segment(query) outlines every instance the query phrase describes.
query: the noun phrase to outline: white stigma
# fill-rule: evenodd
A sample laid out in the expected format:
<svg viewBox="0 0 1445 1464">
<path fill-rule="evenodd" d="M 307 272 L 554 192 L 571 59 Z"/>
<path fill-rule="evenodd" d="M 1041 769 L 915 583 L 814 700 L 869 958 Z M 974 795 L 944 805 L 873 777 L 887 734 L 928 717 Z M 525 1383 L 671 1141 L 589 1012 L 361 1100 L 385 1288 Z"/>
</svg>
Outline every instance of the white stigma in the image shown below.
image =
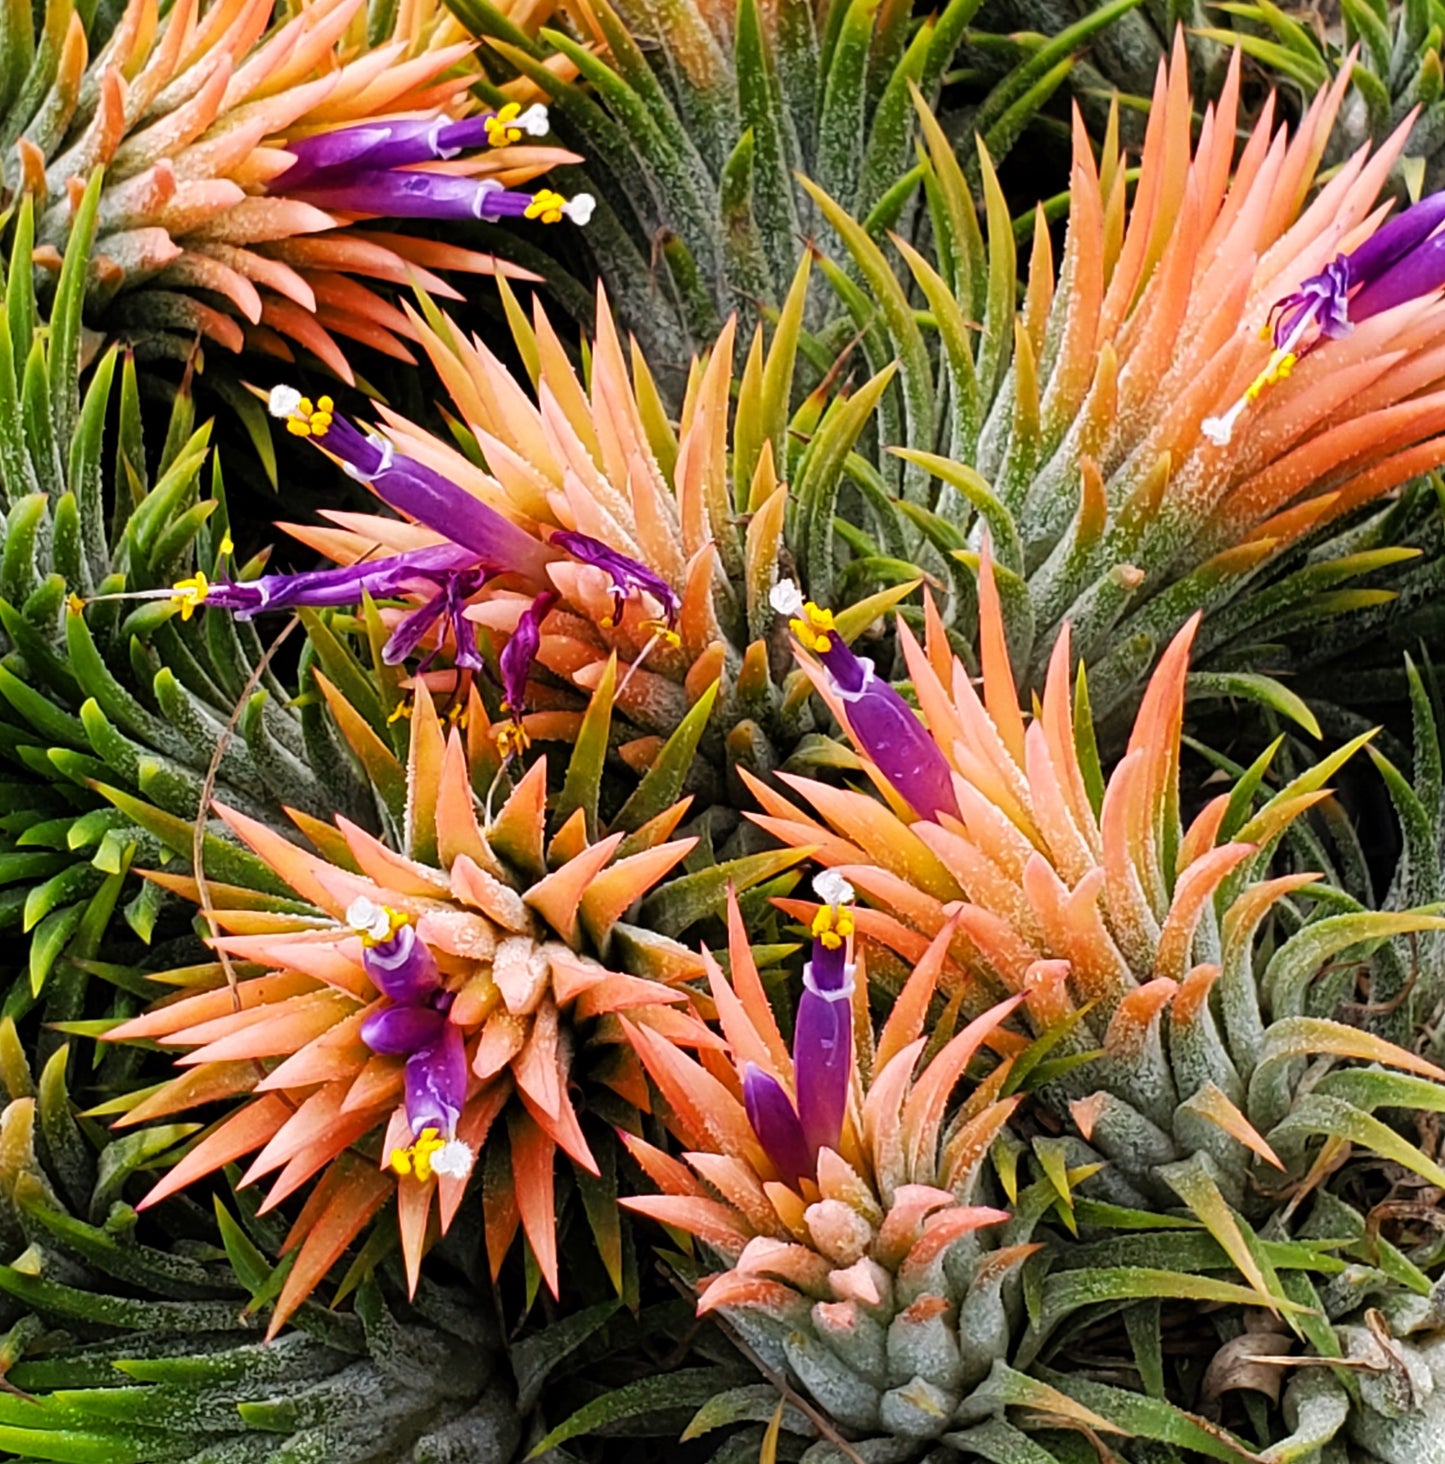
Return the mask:
<svg viewBox="0 0 1445 1464">
<path fill-rule="evenodd" d="M 438 1175 L 464 1181 L 470 1174 L 474 1165 L 475 1157 L 470 1147 L 460 1140 L 451 1139 L 431 1158 L 431 1169 Z"/>
<path fill-rule="evenodd" d="M 512 125 L 516 126 L 529 135 L 537 137 L 545 136 L 550 129 L 548 110 L 545 105 L 535 103 L 520 114 Z"/>
<path fill-rule="evenodd" d="M 349 906 L 346 912 L 346 922 L 355 933 L 381 941 L 386 939 L 391 929 L 390 918 L 385 910 L 364 896 L 358 896 Z"/>
<path fill-rule="evenodd" d="M 584 192 L 576 195 L 561 206 L 561 211 L 563 215 L 579 226 L 584 226 L 590 221 L 596 206 L 596 199 L 589 193 Z"/>
<path fill-rule="evenodd" d="M 804 598 L 796 582 L 786 578 L 778 581 L 770 591 L 769 602 L 773 610 L 780 615 L 791 617 L 801 616 L 804 606 Z"/>
<path fill-rule="evenodd" d="M 1234 423 L 1241 408 L 1237 406 L 1221 417 L 1209 417 L 1202 421 L 1200 430 L 1209 441 L 1218 446 L 1227 446 L 1231 441 Z"/>
<path fill-rule="evenodd" d="M 278 419 L 289 419 L 297 413 L 302 399 L 302 394 L 295 388 L 289 385 L 283 384 L 274 387 L 269 394 L 268 403 L 268 411 L 271 417 Z"/>
<path fill-rule="evenodd" d="M 819 899 L 823 902 L 835 908 L 853 902 L 855 898 L 855 890 L 847 880 L 835 870 L 828 869 L 821 872 L 813 879 L 813 888 Z"/>
</svg>

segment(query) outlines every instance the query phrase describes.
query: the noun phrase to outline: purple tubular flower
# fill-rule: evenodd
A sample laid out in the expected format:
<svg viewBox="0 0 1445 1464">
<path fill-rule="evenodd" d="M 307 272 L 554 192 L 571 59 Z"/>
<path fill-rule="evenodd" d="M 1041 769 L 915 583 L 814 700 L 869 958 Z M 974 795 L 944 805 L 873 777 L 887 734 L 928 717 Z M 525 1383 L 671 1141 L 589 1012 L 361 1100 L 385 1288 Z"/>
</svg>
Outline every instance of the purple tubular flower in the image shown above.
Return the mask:
<svg viewBox="0 0 1445 1464">
<path fill-rule="evenodd" d="M 451 1021 L 445 1021 L 439 1041 L 415 1052 L 407 1060 L 405 1072 L 405 1101 L 407 1117 L 415 1136 L 430 1127 L 449 1137 L 453 1136 L 466 1099 L 468 1073 L 464 1044 L 460 1030 Z"/>
<path fill-rule="evenodd" d="M 410 1055 L 433 1045 L 443 1036 L 443 1027 L 448 1024 L 446 1017 L 431 1005 L 389 1005 L 369 1015 L 362 1024 L 361 1039 L 375 1053 L 387 1055 Z"/>
<path fill-rule="evenodd" d="M 448 541 L 471 551 L 474 562 L 496 573 L 519 572 L 537 581 L 545 578 L 546 565 L 558 558 L 557 552 L 455 483 L 415 459 L 396 452 L 392 442 L 375 434 L 362 434 L 353 424 L 332 412 L 328 398 L 321 398 L 317 409 L 290 387 L 277 387 L 270 395 L 270 414 L 285 421 L 292 434 L 311 438 L 339 461 L 350 476 L 367 483 L 393 509 L 444 536 Z"/>
<path fill-rule="evenodd" d="M 515 719 L 519 718 L 524 705 L 527 684 L 540 644 L 542 622 L 559 598 L 554 592 L 547 591 L 538 595 L 522 616 L 499 657 L 499 668 L 504 701 L 503 706 Z"/>
<path fill-rule="evenodd" d="M 784 1180 L 792 1185 L 814 1173 L 814 1160 L 800 1121 L 786 1092 L 777 1080 L 750 1062 L 744 1070 L 743 1088 L 745 1108 L 751 1126 L 766 1154 Z"/>
<path fill-rule="evenodd" d="M 429 948 L 420 939 L 413 924 L 407 923 L 400 926 L 391 937 L 363 948 L 363 965 L 368 975 L 381 993 L 400 1005 L 415 1005 L 434 995 L 442 987 L 440 972 Z"/>
<path fill-rule="evenodd" d="M 355 603 L 366 593 L 382 599 L 424 586 L 443 584 L 459 571 L 473 567 L 476 556 L 454 545 L 444 545 L 380 559 L 363 561 L 344 567 L 291 574 L 273 574 L 246 581 L 221 581 L 209 586 L 203 604 L 233 612 L 239 620 L 248 620 L 259 612 L 299 606 L 328 607 Z"/>
<path fill-rule="evenodd" d="M 1445 234 L 1430 237 L 1367 282 L 1350 301 L 1350 314 L 1356 320 L 1363 320 L 1411 300 L 1428 294 L 1445 285 Z"/>
<path fill-rule="evenodd" d="M 819 1148 L 837 1149 L 841 1133 L 853 1067 L 852 1038 L 852 972 L 846 961 L 846 948 L 840 943 L 831 948 L 820 939 L 814 939 L 812 959 L 804 969 L 804 989 L 797 1011 L 793 1049 L 797 1089 L 797 1114 L 810 1155 L 815 1156 Z"/>
<path fill-rule="evenodd" d="M 550 541 L 581 562 L 602 569 L 612 580 L 613 610 L 612 621 L 620 621 L 623 603 L 629 593 L 639 591 L 648 593 L 661 605 L 669 626 L 674 623 L 680 609 L 679 598 L 668 583 L 642 563 L 587 535 L 568 530 L 554 530 Z"/>
<path fill-rule="evenodd" d="M 483 663 L 478 652 L 473 624 L 464 614 L 468 599 L 485 583 L 488 576 L 485 570 L 473 568 L 449 574 L 439 579 L 437 592 L 398 624 L 383 647 L 383 661 L 390 666 L 400 664 L 410 657 L 429 630 L 443 617 L 449 621 L 455 642 L 454 665 L 459 669 L 475 671 L 482 669 Z M 423 670 L 431 659 L 430 655 L 423 664 Z"/>
<path fill-rule="evenodd" d="M 595 203 L 590 194 L 579 194 L 570 200 L 548 188 L 532 193 L 506 189 L 493 178 L 408 170 L 372 170 L 368 168 L 321 175 L 299 186 L 288 186 L 286 191 L 326 209 L 388 217 L 450 221 L 520 219 L 556 224 L 565 218 L 582 225 L 589 221 Z"/>
<path fill-rule="evenodd" d="M 908 805 L 922 818 L 935 819 L 941 811 L 958 816 L 950 769 L 940 750 L 905 699 L 875 672 L 872 663 L 857 656 L 834 631 L 827 635 L 828 649 L 818 653 L 840 698 L 844 702 L 849 726 L 861 747 Z"/>
</svg>

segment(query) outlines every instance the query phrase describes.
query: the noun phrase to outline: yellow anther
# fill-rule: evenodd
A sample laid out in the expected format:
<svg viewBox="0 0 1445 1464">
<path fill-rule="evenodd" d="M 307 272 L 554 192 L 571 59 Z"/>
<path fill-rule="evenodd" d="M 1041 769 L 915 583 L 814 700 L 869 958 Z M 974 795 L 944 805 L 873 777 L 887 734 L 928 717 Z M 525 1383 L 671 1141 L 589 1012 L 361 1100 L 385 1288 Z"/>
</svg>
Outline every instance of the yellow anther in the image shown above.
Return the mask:
<svg viewBox="0 0 1445 1464">
<path fill-rule="evenodd" d="M 614 618 L 610 613 L 601 618 L 600 622 L 600 626 L 605 629 L 612 629 L 617 624 Z"/>
<path fill-rule="evenodd" d="M 852 910 L 846 907 L 836 908 L 825 904 L 815 913 L 811 928 L 811 935 L 821 942 L 826 949 L 835 950 L 842 946 L 856 929 Z"/>
<path fill-rule="evenodd" d="M 1245 390 L 1245 400 L 1253 403 L 1270 386 L 1277 382 L 1288 378 L 1298 358 L 1292 351 L 1275 350 L 1271 355 L 1264 369 Z"/>
<path fill-rule="evenodd" d="M 410 1147 L 393 1149 L 389 1161 L 391 1169 L 398 1175 L 404 1177 L 413 1176 L 423 1184 L 433 1177 L 432 1160 L 447 1145 L 436 1128 L 425 1128 Z"/>
<path fill-rule="evenodd" d="M 562 211 L 566 201 L 564 196 L 552 190 L 543 188 L 535 195 L 525 211 L 525 218 L 532 220 L 539 220 L 545 224 L 559 223 L 564 216 Z"/>
<path fill-rule="evenodd" d="M 493 116 L 486 119 L 485 125 L 489 146 L 500 147 L 519 142 L 522 135 L 521 129 L 511 125 L 521 112 L 520 103 L 513 102 L 505 105 Z"/>
<path fill-rule="evenodd" d="M 334 400 L 328 395 L 322 395 L 314 406 L 309 398 L 304 397 L 298 402 L 294 413 L 287 420 L 287 430 L 293 435 L 303 437 L 324 436 L 333 422 Z"/>
<path fill-rule="evenodd" d="M 393 724 L 400 720 L 409 719 L 412 715 L 412 707 L 410 703 L 404 700 L 397 704 L 387 719 L 389 724 Z"/>
<path fill-rule="evenodd" d="M 360 937 L 364 947 L 370 948 L 392 940 L 400 929 L 411 923 L 411 917 L 405 913 L 386 906 L 371 906 L 368 901 L 368 913 L 364 918 L 371 922 L 364 928 L 354 923 L 353 928 Z M 348 918 L 354 919 L 355 903 L 348 912 Z"/>
<path fill-rule="evenodd" d="M 810 601 L 805 603 L 802 617 L 790 620 L 790 627 L 800 644 L 806 649 L 820 655 L 825 654 L 832 648 L 831 636 L 836 630 L 833 613 Z"/>
<path fill-rule="evenodd" d="M 661 639 L 665 644 L 671 647 L 676 647 L 680 645 L 680 635 L 664 621 L 652 619 L 642 621 L 642 628 Z"/>
<path fill-rule="evenodd" d="M 196 609 L 203 605 L 209 592 L 209 583 L 205 574 L 199 571 L 193 576 L 179 581 L 172 585 L 171 598 L 179 606 L 182 620 L 189 620 Z"/>
<path fill-rule="evenodd" d="M 519 721 L 507 721 L 495 732 L 495 739 L 498 750 L 504 758 L 524 752 L 531 745 L 531 737 Z"/>
<path fill-rule="evenodd" d="M 70 612 L 74 614 L 83 614 L 85 607 L 85 601 L 79 594 L 72 592 L 67 597 L 67 607 Z"/>
<path fill-rule="evenodd" d="M 468 705 L 464 701 L 456 700 L 449 708 L 446 714 L 446 720 L 449 726 L 465 729 L 468 725 L 470 713 Z"/>
<path fill-rule="evenodd" d="M 218 549 L 219 556 L 226 557 L 233 554 L 235 548 L 233 538 L 228 530 L 224 534 Z"/>
</svg>

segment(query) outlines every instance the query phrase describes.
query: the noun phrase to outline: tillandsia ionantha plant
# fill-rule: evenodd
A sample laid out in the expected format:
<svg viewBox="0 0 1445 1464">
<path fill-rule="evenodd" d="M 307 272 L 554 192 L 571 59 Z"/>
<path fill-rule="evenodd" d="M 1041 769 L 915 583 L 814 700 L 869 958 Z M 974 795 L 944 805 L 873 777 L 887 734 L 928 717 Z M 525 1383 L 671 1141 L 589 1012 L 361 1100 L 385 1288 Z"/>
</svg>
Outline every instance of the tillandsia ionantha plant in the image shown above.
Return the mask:
<svg viewBox="0 0 1445 1464">
<path fill-rule="evenodd" d="M 979 1 L 953 0 L 915 22 L 907 4 L 796 0 L 777 5 L 688 3 L 671 8 L 638 3 L 588 3 L 571 34 L 558 23 L 529 40 L 491 0 L 458 0 L 455 10 L 513 75 L 531 81 L 553 104 L 560 136 L 588 161 L 558 176 L 599 196 L 599 213 L 585 240 L 626 327 L 638 334 L 671 396 L 686 362 L 710 341 L 734 312 L 748 325 L 783 302 L 802 244 L 820 231 L 816 205 L 797 180 L 811 176 L 879 229 L 893 225 L 914 190 L 909 88 L 936 100 Z M 1091 8 L 1009 70 L 969 112 L 966 126 L 1002 156 L 1068 75 L 1077 55 L 1139 0 L 1114 0 Z M 810 310 L 810 325 L 822 327 L 826 312 Z M 569 62 L 577 75 L 557 69 L 558 59 Z"/>
<path fill-rule="evenodd" d="M 1097 762 L 1082 672 L 1076 704 L 1070 693 L 1071 638 L 1061 633 L 1031 722 L 1020 712 L 988 550 L 980 571 L 982 689 L 948 650 L 941 621 L 932 613 L 924 646 L 900 624 L 900 644 L 924 720 L 836 635 L 829 615 L 781 585 L 777 593 L 818 691 L 849 735 L 873 793 L 780 773 L 799 803 L 750 778 L 766 829 L 785 843 L 807 848 L 871 902 L 851 915 L 861 939 L 911 965 L 940 945 L 968 1008 L 993 992 L 1021 997 L 1020 1015 L 1066 1064 L 1032 1095 L 1063 1129 L 1071 1164 L 1094 1165 L 1080 1191 L 1137 1211 L 1179 1206 L 1203 1225 L 1266 1306 L 1281 1312 L 1317 1356 L 1337 1356 L 1338 1338 L 1289 1307 L 1345 1313 L 1360 1295 L 1343 1281 L 1320 1299 L 1304 1269 L 1274 1267 L 1259 1251 L 1259 1239 L 1326 1238 L 1348 1205 L 1326 1192 L 1300 1222 L 1302 1205 L 1353 1145 L 1434 1186 L 1445 1177 L 1435 1157 L 1377 1116 L 1377 1110 L 1436 1112 L 1445 1101 L 1445 1074 L 1425 1057 L 1336 1018 L 1338 1004 L 1354 994 L 1355 964 L 1389 936 L 1441 929 L 1441 917 L 1428 911 L 1366 912 L 1305 869 L 1272 875 L 1269 865 L 1289 827 L 1326 797 L 1324 784 L 1358 746 L 1340 748 L 1266 799 L 1257 799 L 1268 758 L 1184 825 L 1179 777 L 1187 659 L 1197 617 L 1174 638 L 1149 682 L 1125 753 L 1105 783 Z M 1372 1268 L 1369 1286 L 1430 1291 L 1430 1279 L 1408 1262 L 1392 1283 Z M 1360 1238 L 1359 1215 L 1335 1237 L 1343 1244 Z M 1435 1010 L 1440 990 L 1420 992 L 1420 1009 Z M 812 906 L 784 900 L 788 912 L 809 918 Z M 1355 1171 L 1346 1165 L 1338 1185 L 1348 1195 Z"/>
<path fill-rule="evenodd" d="M 404 838 L 394 849 L 345 819 L 332 827 L 297 814 L 297 825 L 320 851 L 314 855 L 231 809 L 220 814 L 297 898 L 270 909 L 254 892 L 152 871 L 151 880 L 202 899 L 219 960 L 170 974 L 188 993 L 107 1032 L 108 1040 L 149 1039 L 182 1050 L 183 1073 L 128 1105 L 123 1122 L 134 1124 L 221 1100 L 243 1100 L 158 1182 L 143 1204 L 153 1204 L 247 1154 L 255 1155 L 242 1183 L 272 1176 L 263 1214 L 320 1175 L 285 1244 L 297 1254 L 276 1303 L 270 1331 L 280 1328 L 380 1207 L 393 1200 L 410 1287 L 417 1287 L 423 1254 L 457 1215 L 478 1156 L 486 1173 L 480 1196 L 494 1275 L 521 1225 L 544 1280 L 559 1291 L 553 1161 L 561 1148 L 585 1179 L 600 1173 L 570 1088 L 608 1085 L 626 1101 L 645 1101 L 645 1088 L 618 1026 L 618 1015 L 685 1044 L 716 1045 L 679 982 L 698 971 L 698 961 L 676 942 L 621 919 L 640 899 L 667 900 L 666 879 L 697 841 L 671 838 L 687 803 L 665 809 L 632 833 L 596 837 L 595 808 L 579 800 L 546 839 L 546 760 L 535 762 L 505 795 L 473 790 L 474 766 L 490 784 L 503 775 L 476 691 L 468 738 L 441 723 L 422 684 L 411 717 Z M 563 799 L 606 741 L 605 719 L 580 733 Z M 719 871 L 744 887 L 796 860 L 777 855 Z M 588 1210 L 615 1273 L 621 1262 L 605 1199 Z M 632 951 L 641 976 L 602 964 Z"/>
<path fill-rule="evenodd" d="M 811 952 L 796 1010 L 791 1048 L 782 1035 L 735 910 L 730 931 L 728 977 L 709 954 L 703 958 L 732 1063 L 694 1060 L 654 1032 L 628 1032 L 661 1096 L 670 1131 L 686 1146 L 681 1162 L 638 1136 L 624 1140 L 658 1194 L 623 1199 L 625 1207 L 692 1234 L 727 1269 L 694 1277 L 701 1314 L 722 1316 L 776 1380 L 790 1376 L 870 1461 L 909 1460 L 941 1436 L 967 1457 L 1060 1461 L 1045 1445 L 1061 1431 L 1080 1427 L 1216 1451 L 1225 1440 L 1175 1405 L 1151 1408 L 1116 1387 L 1095 1387 L 1082 1402 L 1075 1382 L 1024 1373 L 1053 1338 L 1102 1304 L 1148 1306 L 1170 1297 L 1249 1309 L 1259 1296 L 1234 1276 L 1232 1258 L 1196 1222 L 1090 1198 L 1099 1166 L 1057 1138 L 1036 1137 L 1026 1186 L 1006 1128 L 1025 1102 L 1024 1084 L 1047 1077 L 1050 1043 L 1029 1041 L 1004 1025 L 1027 998 L 1017 993 L 958 1027 L 966 987 L 949 976 L 951 928 L 935 937 L 896 993 L 875 1038 L 863 961 L 853 962 L 853 890 L 836 870 L 819 875 Z M 789 1430 L 828 1438 L 809 1459 L 848 1457 L 816 1416 Z M 1291 1265 L 1339 1266 L 1328 1250 L 1260 1251 Z M 725 1405 L 705 1409 L 693 1430 L 730 1420 Z M 953 1096 L 966 1071 L 975 1081 Z"/>
<path fill-rule="evenodd" d="M 326 1452 L 351 1464 L 429 1464 L 510 1457 L 521 1433 L 494 1317 L 474 1289 L 431 1281 L 407 1304 L 393 1262 L 366 1265 L 353 1274 L 354 1308 L 346 1317 L 309 1304 L 296 1312 L 294 1329 L 264 1344 L 255 1320 L 274 1294 L 274 1269 L 263 1253 L 280 1234 L 276 1220 L 218 1204 L 214 1217 L 179 1200 L 143 1220 L 125 1198 L 145 1168 L 194 1131 L 194 1124 L 156 1125 L 142 1133 L 107 1139 L 72 1115 L 61 1049 L 33 1080 L 14 1025 L 0 1026 L 0 1068 L 7 1096 L 0 1114 L 0 1293 L 7 1329 L 0 1356 L 7 1384 L 0 1399 L 0 1446 L 10 1458 L 107 1460 L 114 1464 L 226 1459 L 276 1463 Z"/>
<path fill-rule="evenodd" d="M 89 173 L 105 170 L 87 293 L 88 312 L 114 329 L 175 340 L 184 350 L 197 332 L 235 351 L 246 341 L 287 358 L 298 345 L 350 382 L 353 372 L 337 335 L 409 361 L 406 321 L 373 285 L 421 283 L 438 294 L 458 296 L 436 269 L 477 274 L 503 268 L 488 251 L 401 233 L 375 220 L 585 220 L 591 204 L 554 193 L 515 191 L 571 154 L 538 141 L 550 127 L 530 88 L 483 110 L 467 90 L 477 78 L 466 34 L 443 7 L 428 3 L 371 14 L 363 0 L 312 0 L 274 21 L 269 0 L 193 0 L 160 18 L 155 0 L 130 0 L 92 58 L 83 17 L 72 4 L 50 5 L 39 38 L 30 33 L 29 10 L 18 7 L 0 84 L 6 187 L 33 200 L 36 262 L 59 270 Z"/>
<path fill-rule="evenodd" d="M 1440 307 L 1430 269 L 1343 339 L 1323 339 L 1294 361 L 1272 353 L 1277 306 L 1367 241 L 1386 220 L 1377 196 L 1407 139 L 1404 126 L 1374 152 L 1361 148 L 1312 194 L 1345 83 L 1319 94 L 1294 132 L 1273 128 L 1270 102 L 1234 164 L 1240 71 L 1237 60 L 1192 140 L 1192 104 L 1181 42 L 1172 65 L 1159 75 L 1134 193 L 1112 126 L 1098 156 L 1077 114 L 1068 228 L 1057 264 L 1048 229 L 1036 226 L 1022 309 L 1016 311 L 1014 241 L 997 181 L 983 168 L 989 227 L 985 249 L 957 157 L 931 116 L 923 112 L 932 253 L 895 240 L 930 314 L 923 323 L 881 248 L 832 201 L 819 197 L 874 297 L 836 275 L 872 365 L 898 360 L 898 378 L 880 404 L 884 443 L 901 459 L 883 475 L 902 502 L 903 523 L 921 529 L 941 558 L 919 563 L 954 575 L 944 619 L 971 639 L 975 601 L 965 568 L 985 527 L 991 535 L 1013 652 L 1026 685 L 1038 687 L 1062 621 L 1073 622 L 1076 649 L 1091 661 L 1098 712 L 1130 707 L 1155 656 L 1190 614 L 1202 608 L 1200 689 L 1245 691 L 1262 670 L 1288 673 L 1291 627 L 1307 621 L 1314 653 L 1330 612 L 1373 602 L 1339 586 L 1417 553 L 1390 545 L 1390 491 L 1440 463 L 1444 448 L 1434 323 Z M 810 572 L 840 554 L 836 501 L 803 504 L 794 549 Z M 884 538 L 845 534 L 854 555 L 885 554 Z M 944 346 L 935 361 L 929 324 Z"/>
</svg>

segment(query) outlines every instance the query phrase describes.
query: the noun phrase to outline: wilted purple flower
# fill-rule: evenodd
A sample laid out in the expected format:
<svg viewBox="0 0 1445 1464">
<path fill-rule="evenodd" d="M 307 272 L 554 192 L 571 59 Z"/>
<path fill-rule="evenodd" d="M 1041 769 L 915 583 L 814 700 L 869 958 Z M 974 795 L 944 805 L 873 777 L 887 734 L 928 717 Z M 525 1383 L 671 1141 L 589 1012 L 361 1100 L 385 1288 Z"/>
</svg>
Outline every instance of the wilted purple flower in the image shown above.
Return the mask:
<svg viewBox="0 0 1445 1464">
<path fill-rule="evenodd" d="M 1299 360 L 1323 341 L 1345 338 L 1359 322 L 1410 300 L 1420 298 L 1445 285 L 1445 233 L 1435 233 L 1445 221 L 1445 194 L 1444 190 L 1422 200 L 1382 226 L 1356 250 L 1336 256 L 1323 271 L 1304 280 L 1296 290 L 1274 302 L 1263 334 L 1274 347 L 1263 371 L 1252 381 L 1238 401 L 1224 415 L 1207 419 L 1200 425 L 1204 435 L 1220 446 L 1228 443 L 1240 414 L 1273 383 L 1287 377 Z"/>
<path fill-rule="evenodd" d="M 602 569 L 611 578 L 613 607 L 611 615 L 601 621 L 604 629 L 620 622 L 624 602 L 629 593 L 639 591 L 651 595 L 662 608 L 669 629 L 675 622 L 680 608 L 679 599 L 671 586 L 656 573 L 638 561 L 585 534 L 568 530 L 555 530 L 550 540 L 581 562 Z"/>
<path fill-rule="evenodd" d="M 804 968 L 804 991 L 799 1003 L 793 1041 L 794 1076 L 797 1098 L 795 1106 L 779 1082 L 754 1064 L 746 1066 L 743 1083 L 745 1109 L 756 1136 L 779 1173 L 791 1183 L 814 1176 L 819 1149 L 838 1149 L 853 1075 L 852 1021 L 853 969 L 846 956 L 855 925 L 850 905 L 855 892 L 840 876 L 828 870 L 815 879 L 815 888 L 823 902 L 814 920 L 812 959 Z"/>
<path fill-rule="evenodd" d="M 528 681 L 540 646 L 541 624 L 559 598 L 555 592 L 545 591 L 536 597 L 520 618 L 499 657 L 499 677 L 503 693 L 502 710 L 509 714 L 510 722 L 498 736 L 498 743 L 504 753 L 521 752 L 530 744 L 522 722 Z"/>
<path fill-rule="evenodd" d="M 820 659 L 833 689 L 843 703 L 851 733 L 898 794 L 921 818 L 936 819 L 941 811 L 957 816 L 958 808 L 947 761 L 908 703 L 876 672 L 872 663 L 856 655 L 837 632 L 832 613 L 804 599 L 795 583 L 784 579 L 775 586 L 770 597 L 773 610 L 790 617 L 790 627 L 801 645 Z"/>
</svg>

